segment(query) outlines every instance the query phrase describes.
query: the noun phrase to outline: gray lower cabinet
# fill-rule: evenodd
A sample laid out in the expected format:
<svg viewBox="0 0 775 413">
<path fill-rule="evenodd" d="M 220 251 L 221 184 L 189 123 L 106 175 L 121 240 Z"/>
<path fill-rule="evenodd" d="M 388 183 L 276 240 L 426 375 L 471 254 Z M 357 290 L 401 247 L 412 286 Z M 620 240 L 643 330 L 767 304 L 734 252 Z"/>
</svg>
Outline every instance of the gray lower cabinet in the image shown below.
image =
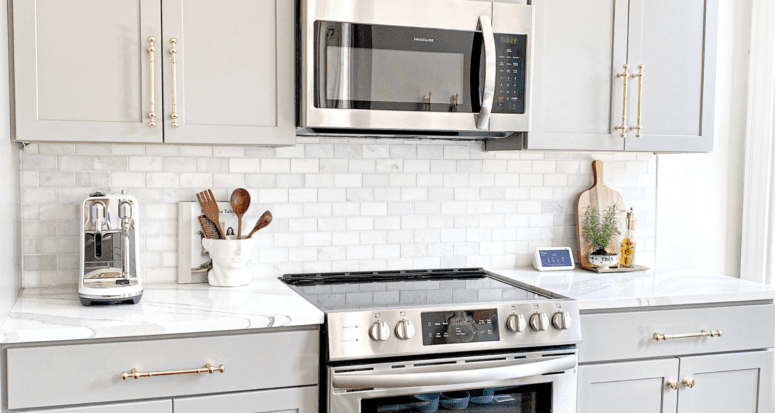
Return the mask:
<svg viewBox="0 0 775 413">
<path fill-rule="evenodd" d="M 173 413 L 172 400 L 161 400 L 157 401 L 139 402 L 119 404 L 82 407 L 76 407 L 56 409 L 38 410 L 34 410 L 30 412 L 51 413 L 135 413 L 139 412 L 148 413 Z"/>
<path fill-rule="evenodd" d="M 126 0 L 122 1 L 80 0 L 54 1 L 12 0 L 13 110 L 14 139 L 22 141 L 113 142 L 144 143 L 269 145 L 282 146 L 295 144 L 294 43 L 294 0 Z"/>
<path fill-rule="evenodd" d="M 46 1 L 12 0 L 13 112 L 14 139 L 25 141 L 61 141 L 162 143 L 162 133 L 161 6 L 160 0 L 127 0 L 119 2 L 93 0 Z M 156 116 L 156 127 L 149 126 L 152 100 Z M 155 51 L 149 52 L 149 37 L 155 37 Z"/>
<path fill-rule="evenodd" d="M 238 413 L 318 413 L 318 390 L 315 386 L 300 388 L 271 390 L 265 391 L 231 394 L 173 399 L 174 413 L 208 413 L 215 412 Z"/>
<path fill-rule="evenodd" d="M 676 380 L 679 366 L 678 359 L 666 359 L 578 366 L 578 396 L 577 413 L 641 413 L 674 412 L 677 401 L 677 391 L 666 386 L 668 380 Z"/>
<path fill-rule="evenodd" d="M 718 0 L 689 0 L 685 1 L 657 0 L 533 0 L 536 9 L 532 129 L 526 136 L 523 148 L 533 150 L 583 150 L 665 152 L 711 152 L 713 145 Z"/>
</svg>

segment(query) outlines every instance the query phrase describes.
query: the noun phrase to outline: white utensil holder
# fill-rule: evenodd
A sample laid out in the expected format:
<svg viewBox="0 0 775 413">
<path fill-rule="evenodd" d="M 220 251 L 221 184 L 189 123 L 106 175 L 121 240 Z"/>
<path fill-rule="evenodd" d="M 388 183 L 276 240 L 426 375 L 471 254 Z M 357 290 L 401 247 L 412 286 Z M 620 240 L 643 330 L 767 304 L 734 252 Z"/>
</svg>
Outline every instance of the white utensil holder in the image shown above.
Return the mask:
<svg viewBox="0 0 775 413">
<path fill-rule="evenodd" d="M 213 267 L 208 273 L 208 283 L 213 286 L 226 287 L 231 287 L 248 285 L 251 283 L 253 272 L 247 265 L 254 253 L 254 239 L 247 239 L 237 240 L 235 236 L 234 239 L 221 240 L 217 239 L 203 239 L 202 244 L 209 253 L 212 260 Z"/>
</svg>

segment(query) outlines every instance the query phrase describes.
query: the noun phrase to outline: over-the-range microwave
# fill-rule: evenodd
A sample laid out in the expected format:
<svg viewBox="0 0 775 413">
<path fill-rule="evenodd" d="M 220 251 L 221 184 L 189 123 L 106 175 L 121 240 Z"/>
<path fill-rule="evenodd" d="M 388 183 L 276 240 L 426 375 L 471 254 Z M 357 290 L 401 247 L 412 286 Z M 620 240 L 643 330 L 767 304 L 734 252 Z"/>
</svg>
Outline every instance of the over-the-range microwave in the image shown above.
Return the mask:
<svg viewBox="0 0 775 413">
<path fill-rule="evenodd" d="M 501 137 L 530 130 L 532 62 L 534 11 L 532 6 L 482 1 L 445 0 L 298 0 L 299 16 L 297 31 L 298 135 L 399 135 L 462 137 Z"/>
</svg>

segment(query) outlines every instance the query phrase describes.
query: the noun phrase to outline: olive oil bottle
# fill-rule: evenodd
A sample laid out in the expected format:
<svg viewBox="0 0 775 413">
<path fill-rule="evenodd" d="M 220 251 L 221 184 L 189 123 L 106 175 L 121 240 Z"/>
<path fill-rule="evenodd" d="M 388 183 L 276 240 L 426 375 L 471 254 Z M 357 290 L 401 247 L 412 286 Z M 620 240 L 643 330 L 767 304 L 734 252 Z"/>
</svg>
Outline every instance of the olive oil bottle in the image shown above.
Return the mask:
<svg viewBox="0 0 775 413">
<path fill-rule="evenodd" d="M 635 235 L 637 227 L 637 221 L 634 214 L 633 208 L 630 209 L 626 216 L 626 226 L 620 248 L 620 267 L 629 268 L 634 267 L 636 246 Z"/>
</svg>

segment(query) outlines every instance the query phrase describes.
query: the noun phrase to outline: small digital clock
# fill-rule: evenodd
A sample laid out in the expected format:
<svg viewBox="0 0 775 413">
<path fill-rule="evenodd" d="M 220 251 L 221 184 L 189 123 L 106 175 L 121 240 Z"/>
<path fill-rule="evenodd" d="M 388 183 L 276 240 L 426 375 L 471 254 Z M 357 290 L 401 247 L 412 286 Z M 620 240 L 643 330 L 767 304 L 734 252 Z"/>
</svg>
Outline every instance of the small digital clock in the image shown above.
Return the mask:
<svg viewBox="0 0 775 413">
<path fill-rule="evenodd" d="M 534 267 L 539 271 L 564 270 L 571 270 L 575 268 L 575 265 L 572 256 L 572 250 L 568 247 L 549 247 L 547 248 L 537 248 L 535 252 L 533 263 Z"/>
</svg>

